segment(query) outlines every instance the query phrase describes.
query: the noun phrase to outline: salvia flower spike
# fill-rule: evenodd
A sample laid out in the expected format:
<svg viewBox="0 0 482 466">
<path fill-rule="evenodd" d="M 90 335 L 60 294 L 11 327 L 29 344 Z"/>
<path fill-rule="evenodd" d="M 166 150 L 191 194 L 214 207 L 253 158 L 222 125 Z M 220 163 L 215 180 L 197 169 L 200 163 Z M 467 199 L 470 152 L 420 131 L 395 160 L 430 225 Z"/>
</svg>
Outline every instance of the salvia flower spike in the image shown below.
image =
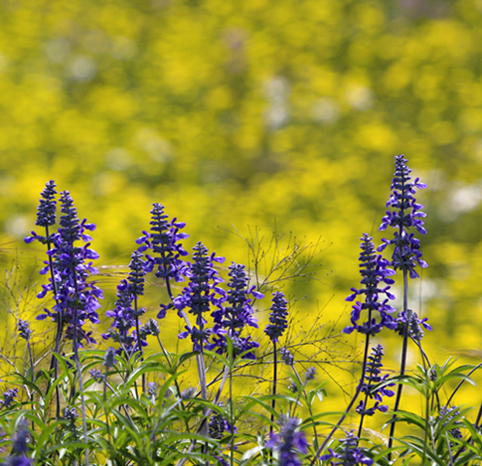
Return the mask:
<svg viewBox="0 0 482 466">
<path fill-rule="evenodd" d="M 226 295 L 224 291 L 218 285 L 223 281 L 214 267 L 214 262 L 223 263 L 225 258 L 217 257 L 213 253 L 209 255 L 208 249 L 199 241 L 194 247 L 192 261 L 186 274 L 189 281 L 188 285 L 183 289 L 182 293 L 173 300 L 174 305 L 178 311 L 179 316 L 183 318 L 182 314 L 186 308 L 187 312 L 195 316 L 195 323 L 192 327 L 186 326 L 186 331 L 181 333 L 178 337 L 185 338 L 190 334 L 193 342 L 193 347 L 195 351 L 200 350 L 203 345 L 208 342 L 212 329 L 207 328 L 205 316 L 210 312 L 211 306 L 216 307 L 222 305 Z"/>
<path fill-rule="evenodd" d="M 381 404 L 384 396 L 391 397 L 395 394 L 393 391 L 386 387 L 376 389 L 372 388 L 377 385 L 388 377 L 388 374 L 381 376 L 381 369 L 383 366 L 382 360 L 384 353 L 383 346 L 379 344 L 372 348 L 371 354 L 368 357 L 366 372 L 366 375 L 361 387 L 361 392 L 367 395 L 365 401 L 361 400 L 356 410 L 360 414 L 364 416 L 372 416 L 377 410 L 381 412 L 387 412 L 388 406 Z M 375 404 L 371 407 L 369 409 L 366 404 L 368 398 L 375 400 Z"/>
<path fill-rule="evenodd" d="M 167 284 L 172 278 L 176 281 L 184 281 L 184 273 L 186 266 L 185 262 L 180 257 L 189 255 L 181 245 L 180 240 L 188 238 L 188 234 L 179 231 L 185 227 L 185 223 L 177 221 L 176 217 L 168 222 L 168 216 L 164 211 L 164 205 L 155 202 L 151 211 L 150 232 L 143 231 L 143 236 L 139 238 L 136 242 L 141 245 L 138 250 L 141 252 L 151 250 L 154 255 L 146 254 L 146 271 L 149 272 L 155 270 L 156 277 L 165 279 Z"/>
<path fill-rule="evenodd" d="M 282 335 L 286 329 L 288 322 L 287 318 L 288 314 L 288 303 L 283 293 L 278 291 L 273 294 L 271 312 L 269 318 L 269 324 L 265 327 L 265 332 L 271 340 L 273 342 L 278 342 L 278 340 Z"/>
<path fill-rule="evenodd" d="M 379 254 L 377 254 L 371 238 L 368 234 L 364 233 L 361 238 L 361 252 L 359 257 L 360 265 L 360 272 L 362 277 L 360 289 L 351 288 L 353 293 L 346 298 L 346 301 L 354 301 L 358 296 L 364 300 L 356 301 L 352 308 L 351 319 L 351 326 L 346 327 L 343 331 L 348 334 L 355 330 L 362 334 L 373 335 L 381 331 L 383 327 L 394 329 L 398 326 L 392 314 L 396 309 L 388 303 L 396 297 L 389 290 L 394 281 L 390 276 L 395 275 L 394 271 L 388 268 L 388 261 Z M 368 311 L 369 319 L 360 325 L 359 321 L 364 311 Z"/>
<path fill-rule="evenodd" d="M 354 435 L 353 430 L 346 432 L 345 438 L 340 441 L 342 445 L 342 449 L 338 452 L 333 451 L 332 449 L 328 448 L 329 453 L 320 457 L 320 461 L 326 461 L 331 459 L 330 466 L 345 466 L 372 465 L 374 461 L 365 455 L 362 450 L 358 447 L 359 439 Z"/>
<path fill-rule="evenodd" d="M 67 325 L 66 334 L 67 338 L 72 339 L 74 332 L 74 313 L 77 318 L 75 323 L 79 341 L 95 342 L 90 333 L 83 328 L 87 320 L 95 324 L 100 323 L 96 309 L 100 308 L 99 299 L 103 298 L 102 290 L 93 283 L 86 280 L 90 276 L 99 272 L 92 264 L 92 260 L 98 259 L 99 255 L 93 250 L 89 248 L 91 239 L 86 230 L 94 231 L 95 224 L 89 224 L 84 220 L 80 221 L 77 216 L 77 211 L 74 206 L 72 197 L 68 191 L 63 191 L 60 196 L 61 213 L 58 231 L 50 235 L 53 245 L 48 254 L 52 261 L 45 261 L 46 266 L 40 272 L 45 275 L 51 266 L 53 270 L 49 285 L 42 285 L 43 290 L 37 296 L 42 299 L 49 292 L 53 293 L 56 302 L 52 311 L 45 309 L 45 313 L 39 315 L 37 319 L 42 320 L 49 316 L 56 322 L 61 315 L 62 324 Z M 88 243 L 81 247 L 75 244 L 80 240 Z M 44 211 L 51 212 L 51 207 L 47 208 L 47 202 L 44 202 Z M 44 242 L 38 235 L 34 239 Z M 47 212 L 42 218 L 48 218 Z M 26 238 L 27 243 L 32 238 Z"/>
<path fill-rule="evenodd" d="M 244 265 L 232 263 L 229 267 L 229 275 L 230 279 L 227 285 L 228 289 L 226 299 L 212 314 L 215 324 L 213 328 L 213 337 L 214 343 L 211 349 L 216 349 L 217 352 L 221 354 L 225 352 L 227 347 L 226 338 L 226 333 L 233 341 L 236 354 L 251 350 L 260 346 L 257 342 L 252 341 L 250 336 L 246 337 L 240 337 L 241 333 L 246 326 L 258 328 L 258 324 L 257 320 L 253 315 L 253 309 L 251 305 L 252 299 L 250 295 L 256 298 L 263 298 L 264 295 L 256 291 L 254 286 L 248 287 L 248 278 Z M 254 352 L 249 352 L 246 357 L 254 359 Z"/>
<path fill-rule="evenodd" d="M 410 230 L 414 228 L 422 235 L 427 233 L 422 219 L 427 215 L 421 210 L 423 206 L 417 202 L 414 195 L 417 189 L 423 189 L 428 187 L 417 178 L 412 183 L 410 175 L 411 171 L 407 166 L 407 160 L 403 155 L 395 156 L 395 172 L 391 189 L 391 194 L 386 205 L 388 209 L 379 228 L 381 232 L 389 226 L 395 229 L 394 238 L 390 240 L 382 239 L 383 244 L 377 248 L 379 252 L 383 251 L 387 246 L 393 244 L 394 248 L 391 265 L 396 270 L 408 271 L 410 278 L 415 278 L 419 276 L 415 268 L 416 266 L 427 267 L 427 263 L 421 258 L 420 242 Z"/>
<path fill-rule="evenodd" d="M 280 421 L 280 432 L 276 434 L 273 434 L 266 444 L 266 448 L 278 451 L 279 457 L 279 466 L 301 466 L 301 461 L 298 454 L 307 454 L 308 443 L 304 432 L 298 430 L 299 421 L 297 418 L 284 416 L 282 414 Z"/>
</svg>

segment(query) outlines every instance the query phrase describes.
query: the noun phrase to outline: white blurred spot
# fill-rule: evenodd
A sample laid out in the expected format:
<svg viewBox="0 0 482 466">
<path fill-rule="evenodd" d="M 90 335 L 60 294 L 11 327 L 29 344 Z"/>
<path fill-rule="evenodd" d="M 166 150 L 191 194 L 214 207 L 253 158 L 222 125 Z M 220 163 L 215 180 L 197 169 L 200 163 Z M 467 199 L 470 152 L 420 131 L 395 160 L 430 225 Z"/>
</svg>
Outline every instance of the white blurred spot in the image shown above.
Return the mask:
<svg viewBox="0 0 482 466">
<path fill-rule="evenodd" d="M 449 202 L 448 208 L 454 212 L 452 213 L 458 214 L 470 211 L 477 207 L 480 203 L 482 199 L 482 189 L 480 184 L 466 185 L 458 184 L 449 194 Z"/>
<path fill-rule="evenodd" d="M 26 236 L 30 232 L 28 219 L 23 215 L 14 215 L 7 218 L 5 222 L 5 228 L 6 232 L 13 236 L 18 238 L 22 238 Z"/>
<path fill-rule="evenodd" d="M 268 104 L 264 112 L 264 118 L 267 125 L 273 129 L 277 129 L 289 121 L 290 115 L 288 104 L 289 87 L 289 83 L 284 77 L 274 77 L 266 82 L 264 86 L 264 91 Z"/>
<path fill-rule="evenodd" d="M 53 62 L 59 63 L 65 60 L 68 56 L 71 50 L 71 46 L 69 41 L 63 38 L 49 40 L 45 45 L 44 49 L 48 59 Z"/>
<path fill-rule="evenodd" d="M 164 139 L 159 136 L 153 129 L 145 128 L 140 130 L 137 134 L 137 142 L 140 147 L 154 160 L 158 162 L 164 162 L 172 157 L 172 147 L 170 143 Z"/>
<path fill-rule="evenodd" d="M 97 72 L 97 68 L 94 60 L 89 57 L 83 56 L 79 56 L 74 59 L 70 65 L 70 74 L 75 80 L 80 81 L 86 81 L 91 80 L 95 76 Z"/>
<path fill-rule="evenodd" d="M 119 147 L 118 148 L 114 148 L 108 151 L 105 156 L 106 164 L 108 167 L 114 170 L 121 171 L 127 168 L 131 165 L 131 156 L 129 152 L 125 148 Z"/>
<path fill-rule="evenodd" d="M 372 90 L 367 87 L 361 86 L 353 86 L 349 87 L 345 93 L 345 98 L 348 104 L 354 108 L 361 111 L 366 110 L 372 107 L 374 100 L 374 94 Z"/>
<path fill-rule="evenodd" d="M 340 111 L 338 103 L 334 99 L 327 97 L 322 98 L 318 99 L 312 104 L 311 109 L 311 115 L 316 121 L 324 123 L 330 123 L 334 122 L 338 119 Z"/>
</svg>

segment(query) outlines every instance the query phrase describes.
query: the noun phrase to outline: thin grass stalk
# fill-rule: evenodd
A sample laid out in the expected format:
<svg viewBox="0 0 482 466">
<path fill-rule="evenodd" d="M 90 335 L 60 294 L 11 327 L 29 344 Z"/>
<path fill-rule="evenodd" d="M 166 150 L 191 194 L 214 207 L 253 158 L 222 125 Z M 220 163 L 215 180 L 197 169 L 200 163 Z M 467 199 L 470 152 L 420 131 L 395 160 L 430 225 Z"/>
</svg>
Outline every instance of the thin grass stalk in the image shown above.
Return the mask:
<svg viewBox="0 0 482 466">
<path fill-rule="evenodd" d="M 408 305 L 408 273 L 405 268 L 403 271 L 404 288 L 403 303 L 403 310 L 406 317 L 406 321 L 404 325 L 403 334 L 403 339 L 400 372 L 400 376 L 405 376 L 408 341 L 408 336 L 409 324 L 407 315 Z M 396 412 L 398 411 L 401 399 L 403 388 L 403 384 L 399 383 L 397 389 L 397 393 L 394 406 L 394 413 L 392 417 L 392 422 L 390 429 L 388 449 L 392 448 L 395 431 L 396 421 Z M 388 460 L 391 461 L 391 451 L 388 455 Z"/>
<path fill-rule="evenodd" d="M 333 435 L 343 422 L 355 403 L 361 391 L 366 374 L 367 361 L 369 344 L 369 333 L 367 333 L 365 343 L 364 355 L 362 369 L 362 373 L 359 384 L 357 388 L 353 397 L 347 407 L 345 411 L 337 423 L 332 429 L 321 445 L 316 452 L 314 456 L 309 465 L 312 466 L 319 457 L 328 444 Z M 369 309 L 369 318 L 371 318 L 371 309 Z"/>
<path fill-rule="evenodd" d="M 274 354 L 273 356 L 274 360 L 273 371 L 273 384 L 272 395 L 273 393 L 272 406 L 273 411 L 271 414 L 270 421 L 271 419 L 270 430 L 270 437 L 272 436 L 273 432 L 274 413 L 276 405 L 276 401 L 275 397 L 277 392 L 277 348 L 276 341 L 273 340 L 273 350 Z"/>
<path fill-rule="evenodd" d="M 74 358 L 76 366 L 78 376 L 80 395 L 81 400 L 82 420 L 83 431 L 84 441 L 87 446 L 88 444 L 88 440 L 86 418 L 86 408 L 85 403 L 83 379 L 82 372 L 78 350 L 78 309 L 77 305 L 74 306 L 73 327 L 73 344 Z M 76 277 L 75 268 L 74 267 L 73 273 L 74 279 L 75 295 L 78 296 L 78 286 Z M 85 466 L 89 466 L 90 461 L 89 460 L 90 455 L 88 447 L 86 448 L 85 455 Z"/>
</svg>

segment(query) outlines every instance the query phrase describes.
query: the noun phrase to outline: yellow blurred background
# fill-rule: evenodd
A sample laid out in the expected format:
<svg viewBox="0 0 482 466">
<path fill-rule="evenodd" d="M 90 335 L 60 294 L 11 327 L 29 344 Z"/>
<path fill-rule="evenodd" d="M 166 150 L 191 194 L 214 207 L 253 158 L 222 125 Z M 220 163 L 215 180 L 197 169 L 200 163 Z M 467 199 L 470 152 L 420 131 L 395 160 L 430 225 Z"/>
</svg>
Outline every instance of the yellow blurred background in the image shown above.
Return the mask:
<svg viewBox="0 0 482 466">
<path fill-rule="evenodd" d="M 46 182 L 54 178 L 60 190 L 70 190 L 81 217 L 97 224 L 92 247 L 102 255 L 99 264 L 105 270 L 121 270 L 128 262 L 136 240 L 147 226 L 152 202 L 163 203 L 169 215 L 187 223 L 188 249 L 199 239 L 220 255 L 245 264 L 248 260 L 246 244 L 233 231 L 245 236 L 257 228 L 269 239 L 272 229 L 311 242 L 322 238 L 318 281 L 296 283 L 287 288 L 291 297 L 309 296 L 296 306 L 306 319 L 322 310 L 326 321 L 338 322 L 339 329 L 348 324 L 350 307 L 344 301 L 351 287 L 358 287 L 359 239 L 363 232 L 373 234 L 377 244 L 382 236 L 377 231 L 389 193 L 396 154 L 405 153 L 414 174 L 429 186 L 417 196 L 425 207 L 428 235 L 422 239 L 422 251 L 429 265 L 420 279 L 411 283 L 411 306 L 434 325 L 424 342 L 429 354 L 442 362 L 451 354 L 468 356 L 472 363 L 480 362 L 482 321 L 482 1 L 476 0 L 118 0 L 2 0 L 0 6 L 0 222 L 5 265 L 18 248 L 24 261 L 34 249 L 41 261 L 41 248 L 28 249 L 21 240 L 34 226 L 38 197 Z M 104 278 L 108 293 L 103 309 L 112 308 L 117 279 Z M 398 340 L 390 338 L 387 352 L 396 362 Z M 357 344 L 353 334 L 341 340 Z"/>
</svg>

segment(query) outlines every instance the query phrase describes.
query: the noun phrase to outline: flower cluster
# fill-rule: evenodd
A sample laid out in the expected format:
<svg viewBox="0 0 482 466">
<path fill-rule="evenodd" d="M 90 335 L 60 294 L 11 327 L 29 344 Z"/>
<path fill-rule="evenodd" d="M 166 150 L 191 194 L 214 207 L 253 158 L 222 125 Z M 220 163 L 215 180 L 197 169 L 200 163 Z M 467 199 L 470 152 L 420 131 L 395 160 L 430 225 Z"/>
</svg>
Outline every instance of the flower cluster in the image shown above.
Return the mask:
<svg viewBox="0 0 482 466">
<path fill-rule="evenodd" d="M 288 303 L 283 293 L 278 291 L 273 294 L 271 310 L 269 318 L 269 324 L 265 327 L 265 332 L 273 343 L 278 342 L 278 340 L 282 335 L 286 329 L 288 323 L 287 319 L 288 313 Z"/>
<path fill-rule="evenodd" d="M 280 420 L 280 433 L 276 434 L 273 434 L 266 444 L 266 448 L 278 451 L 279 455 L 279 466 L 300 466 L 301 462 L 299 458 L 299 453 L 306 454 L 308 450 L 308 443 L 304 432 L 297 430 L 299 422 L 297 418 L 282 416 Z"/>
<path fill-rule="evenodd" d="M 58 231 L 49 236 L 53 243 L 53 248 L 48 252 L 52 261 L 45 261 L 46 265 L 40 273 L 45 274 L 52 268 L 52 277 L 49 284 L 43 286 L 43 291 L 37 296 L 42 299 L 49 291 L 54 294 L 55 304 L 52 311 L 45 309 L 45 313 L 38 316 L 37 319 L 42 320 L 50 316 L 54 322 L 60 319 L 66 327 L 66 338 L 73 339 L 75 329 L 80 343 L 83 339 L 88 342 L 95 342 L 90 332 L 82 329 L 87 320 L 95 324 L 100 322 L 97 311 L 100 306 L 99 299 L 103 298 L 102 290 L 93 283 L 86 280 L 89 276 L 98 272 L 91 262 L 99 257 L 95 250 L 89 249 L 91 238 L 84 230 L 94 231 L 96 225 L 86 223 L 86 220 L 80 221 L 77 216 L 77 212 L 69 192 L 65 191 L 60 194 L 61 213 Z M 53 218 L 52 209 L 53 201 L 41 203 L 38 216 L 45 223 Z M 32 232 L 32 236 L 25 239 L 27 243 L 36 240 L 43 242 L 43 238 Z M 88 243 L 80 248 L 74 244 L 80 240 Z M 46 189 L 53 189 L 48 185 Z"/>
<path fill-rule="evenodd" d="M 375 404 L 371 408 L 367 408 L 366 401 L 361 400 L 356 410 L 360 415 L 372 416 L 377 410 L 381 412 L 387 412 L 388 406 L 381 404 L 383 396 L 391 397 L 395 394 L 393 391 L 385 387 L 377 388 L 376 385 L 385 380 L 388 376 L 388 374 L 381 376 L 382 360 L 384 353 L 383 346 L 379 344 L 373 348 L 371 353 L 368 357 L 365 380 L 362 384 L 360 392 L 364 393 L 371 399 L 375 399 Z M 392 387 L 394 384 L 390 384 Z"/>
<path fill-rule="evenodd" d="M 22 419 L 19 423 L 16 434 L 13 439 L 12 446 L 12 450 L 10 455 L 2 464 L 6 466 L 30 466 L 33 464 L 33 460 L 28 458 L 27 454 L 28 450 L 28 441 L 29 433 L 27 429 L 27 423 L 26 419 Z"/>
<path fill-rule="evenodd" d="M 379 252 L 383 251 L 388 245 L 393 244 L 394 248 L 391 265 L 397 270 L 407 271 L 412 279 L 419 276 L 415 268 L 416 266 L 427 267 L 427 263 L 421 259 L 420 240 L 416 238 L 413 232 L 409 233 L 408 229 L 413 227 L 422 235 L 427 234 L 421 219 L 427 215 L 420 210 L 424 207 L 417 203 L 414 195 L 417 189 L 423 189 L 427 187 L 416 178 L 412 183 L 410 175 L 411 171 L 407 166 L 407 161 L 403 155 L 395 156 L 395 172 L 391 188 L 392 192 L 386 206 L 392 209 L 387 211 L 378 230 L 383 231 L 389 226 L 395 229 L 394 238 L 390 240 L 382 239 L 383 244 L 377 248 Z"/>
<path fill-rule="evenodd" d="M 209 423 L 209 436 L 214 439 L 219 439 L 223 438 L 226 433 L 233 433 L 233 426 L 229 423 L 225 417 L 218 413 L 214 413 L 210 418 Z M 234 431 L 236 431 L 236 427 L 234 427 Z"/>
<path fill-rule="evenodd" d="M 439 413 L 440 418 L 444 426 L 448 426 L 453 427 L 447 431 L 451 436 L 457 439 L 462 439 L 463 437 L 459 427 L 464 424 L 458 420 L 461 417 L 459 408 L 455 406 L 442 406 Z"/>
<path fill-rule="evenodd" d="M 22 319 L 19 319 L 18 324 L 18 328 L 19 336 L 25 340 L 29 340 L 33 332 L 30 328 L 29 322 Z"/>
<path fill-rule="evenodd" d="M 186 273 L 189 283 L 178 296 L 174 298 L 173 303 L 179 314 L 182 318 L 182 313 L 185 309 L 196 317 L 195 325 L 191 327 L 186 326 L 186 331 L 179 335 L 180 338 L 185 338 L 190 334 L 193 344 L 193 348 L 196 352 L 207 342 L 211 334 L 211 329 L 206 327 L 207 322 L 204 316 L 207 316 L 212 306 L 216 307 L 222 305 L 227 294 L 218 285 L 222 281 L 213 265 L 214 261 L 220 263 L 224 262 L 224 258 L 215 257 L 215 254 L 208 255 L 208 250 L 202 243 L 198 242 L 193 249 L 192 264 L 189 265 L 189 269 Z"/>
<path fill-rule="evenodd" d="M 368 465 L 372 465 L 374 461 L 365 455 L 362 450 L 358 447 L 359 439 L 354 435 L 352 430 L 347 432 L 346 431 L 345 439 L 341 439 L 340 442 L 342 446 L 340 450 L 336 452 L 329 448 L 328 449 L 329 453 L 320 457 L 320 461 L 332 460 L 330 463 L 331 466 L 349 466 Z"/>
<path fill-rule="evenodd" d="M 423 327 L 427 330 L 432 330 L 432 328 L 427 322 L 428 318 L 419 319 L 418 314 L 410 309 L 407 309 L 407 314 L 403 311 L 400 312 L 396 320 L 398 324 L 397 331 L 400 335 L 403 335 L 405 326 L 408 324 L 408 335 L 416 342 L 420 342 L 424 335 Z"/>
<path fill-rule="evenodd" d="M 11 389 L 7 389 L 3 394 L 3 402 L 1 402 L 1 407 L 4 408 L 9 408 L 14 399 L 18 396 L 18 392 L 19 392 L 18 388 L 15 387 Z"/>
<path fill-rule="evenodd" d="M 141 331 L 140 340 L 135 330 L 138 325 L 138 318 L 144 314 L 145 310 L 137 307 L 137 298 L 144 294 L 145 271 L 141 252 L 133 251 L 129 265 L 130 272 L 127 279 L 122 279 L 117 288 L 117 299 L 115 309 L 106 311 L 105 315 L 114 319 L 108 332 L 102 335 L 104 339 L 112 338 L 115 342 L 119 343 L 124 352 L 128 355 L 132 354 L 140 349 L 138 346 L 139 339 L 142 346 L 146 345 L 144 334 Z"/>
<path fill-rule="evenodd" d="M 280 354 L 282 359 L 285 364 L 289 366 L 293 366 L 295 361 L 294 358 L 294 357 L 291 353 L 286 347 L 282 347 L 280 350 Z"/>
<path fill-rule="evenodd" d="M 143 236 L 139 238 L 136 243 L 143 245 L 139 247 L 139 252 L 143 252 L 149 249 L 156 255 L 156 258 L 146 253 L 146 272 L 150 272 L 156 269 L 155 273 L 156 277 L 163 278 L 167 282 L 171 279 L 178 281 L 184 281 L 183 275 L 187 264 L 179 257 L 189 255 L 178 241 L 189 237 L 189 234 L 179 232 L 186 224 L 182 222 L 177 222 L 175 218 L 168 222 L 168 216 L 164 212 L 164 206 L 158 203 L 154 203 L 151 211 L 150 232 L 143 231 Z"/>
<path fill-rule="evenodd" d="M 348 334 L 356 330 L 362 334 L 373 335 L 381 331 L 384 326 L 390 329 L 395 329 L 397 324 L 391 313 L 395 311 L 395 308 L 389 304 L 389 300 L 395 299 L 395 296 L 389 292 L 390 285 L 394 283 L 394 279 L 388 278 L 396 272 L 388 268 L 388 262 L 381 255 L 377 254 L 371 238 L 368 234 L 364 233 L 361 238 L 361 252 L 359 257 L 360 265 L 360 272 L 362 276 L 361 285 L 363 286 L 359 289 L 352 288 L 352 294 L 346 298 L 346 301 L 354 301 L 357 296 L 364 296 L 363 302 L 357 301 L 353 306 L 350 320 L 352 325 L 345 328 L 344 332 Z M 368 320 L 360 325 L 358 322 L 363 311 L 368 311 Z M 379 320 L 372 314 L 375 312 L 379 313 Z"/>
<path fill-rule="evenodd" d="M 215 324 L 212 331 L 213 335 L 213 342 L 212 349 L 216 348 L 216 351 L 221 354 L 225 352 L 227 345 L 225 335 L 229 335 L 233 342 L 236 355 L 248 351 L 260 346 L 257 342 L 251 341 L 251 337 L 240 337 L 241 333 L 245 326 L 258 328 L 257 319 L 254 318 L 251 303 L 252 299 L 248 295 L 261 299 L 264 295 L 256 291 L 254 286 L 248 287 L 249 280 L 245 270 L 245 266 L 233 263 L 229 268 L 229 275 L 230 279 L 227 285 L 228 289 L 226 299 L 212 314 L 213 319 Z M 250 352 L 245 356 L 254 360 L 254 353 Z"/>
</svg>

